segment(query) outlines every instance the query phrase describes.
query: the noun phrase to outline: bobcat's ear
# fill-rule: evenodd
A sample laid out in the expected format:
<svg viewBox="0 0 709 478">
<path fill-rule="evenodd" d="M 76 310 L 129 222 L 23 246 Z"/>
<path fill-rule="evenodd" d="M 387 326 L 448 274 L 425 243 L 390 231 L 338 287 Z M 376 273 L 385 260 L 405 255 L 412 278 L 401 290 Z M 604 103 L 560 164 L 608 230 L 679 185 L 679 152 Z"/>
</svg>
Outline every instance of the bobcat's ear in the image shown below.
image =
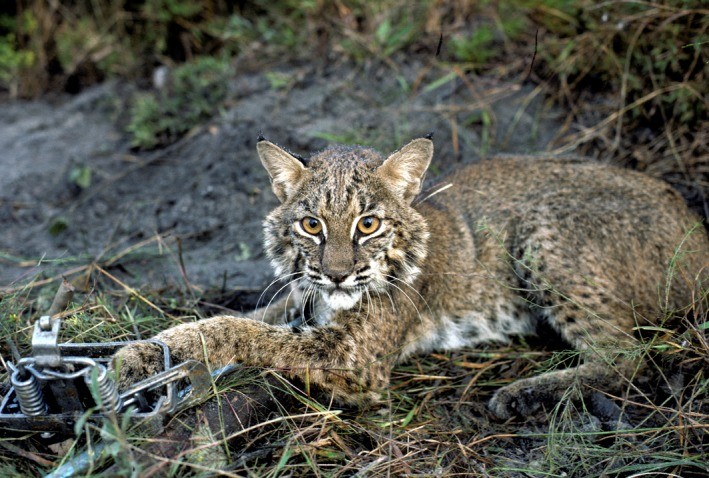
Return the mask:
<svg viewBox="0 0 709 478">
<path fill-rule="evenodd" d="M 257 143 L 257 150 L 260 160 L 270 176 L 273 191 L 281 202 L 285 202 L 295 190 L 302 179 L 305 167 L 301 161 L 291 154 L 272 143 L 266 140 L 262 140 Z"/>
<path fill-rule="evenodd" d="M 434 151 L 433 142 L 427 138 L 420 138 L 412 141 L 397 151 L 391 154 L 377 170 L 377 174 L 384 180 L 402 197 L 405 202 L 410 203 L 420 191 L 426 171 L 431 161 Z"/>
</svg>

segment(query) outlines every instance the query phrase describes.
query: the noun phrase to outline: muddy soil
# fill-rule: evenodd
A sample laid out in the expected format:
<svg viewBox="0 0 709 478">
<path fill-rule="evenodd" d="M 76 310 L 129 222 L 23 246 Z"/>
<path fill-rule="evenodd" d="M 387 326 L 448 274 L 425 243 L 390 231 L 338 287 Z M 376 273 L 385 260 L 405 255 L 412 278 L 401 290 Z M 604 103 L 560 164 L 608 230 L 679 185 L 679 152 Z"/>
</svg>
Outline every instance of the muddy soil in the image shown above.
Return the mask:
<svg viewBox="0 0 709 478">
<path fill-rule="evenodd" d="M 0 104 L 0 287 L 23 284 L 33 277 L 51 276 L 93 260 L 120 270 L 123 279 L 133 287 L 184 285 L 177 255 L 180 251 L 188 282 L 205 289 L 243 292 L 238 307 L 248 308 L 271 278 L 271 270 L 263 254 L 261 221 L 277 203 L 254 149 L 259 133 L 301 155 L 324 147 L 334 138 L 350 142 L 360 140 L 389 151 L 415 137 L 433 131 L 437 149 L 431 179 L 457 164 L 475 161 L 488 152 L 542 152 L 554 138 L 559 126 L 557 114 L 545 107 L 533 87 L 483 78 L 471 85 L 456 77 L 434 88 L 430 85 L 447 73 L 415 62 L 396 72 L 386 65 L 306 65 L 289 63 L 267 67 L 268 73 L 237 65 L 231 81 L 229 98 L 219 109 L 219 114 L 175 144 L 153 152 L 132 151 L 125 127 L 130 98 L 138 92 L 137 85 L 113 82 L 97 86 L 78 95 L 47 98 L 36 101 L 11 101 Z M 79 187 L 76 177 L 81 171 L 91 179 Z M 288 81 L 273 86 L 273 74 Z"/>
</svg>

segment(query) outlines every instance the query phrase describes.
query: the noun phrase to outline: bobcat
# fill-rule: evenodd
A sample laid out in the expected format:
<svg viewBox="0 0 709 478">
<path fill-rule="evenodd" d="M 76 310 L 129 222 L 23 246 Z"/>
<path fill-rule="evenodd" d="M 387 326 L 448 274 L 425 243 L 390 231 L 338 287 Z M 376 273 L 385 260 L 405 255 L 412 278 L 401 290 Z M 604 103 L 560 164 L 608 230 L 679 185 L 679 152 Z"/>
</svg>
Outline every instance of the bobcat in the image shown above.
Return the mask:
<svg viewBox="0 0 709 478">
<path fill-rule="evenodd" d="M 545 323 L 583 356 L 581 365 L 517 381 L 496 391 L 489 405 L 498 416 L 527 415 L 545 404 L 558 402 L 572 386 L 587 396 L 594 390 L 617 391 L 639 367 L 632 355 L 620 353 L 635 343 L 633 328 L 687 303 L 700 280 L 706 285 L 709 242 L 703 229 L 671 186 L 638 173 L 577 159 L 519 157 L 495 158 L 459 170 L 443 185 L 421 193 L 423 179 L 435 150 L 430 137 L 416 139 L 386 158 L 372 148 L 333 146 L 304 160 L 260 137 L 256 148 L 281 204 L 265 218 L 265 248 L 278 277 L 289 282 L 292 292 L 269 307 L 255 311 L 248 317 L 221 316 L 176 326 L 156 336 L 169 346 L 177 361 L 193 358 L 219 365 L 235 362 L 276 369 L 312 384 L 341 401 L 361 404 L 375 399 L 388 383 L 392 366 L 415 353 L 452 349 L 487 342 L 504 342 L 516 335 L 534 334 Z M 150 343 L 137 343 L 121 349 L 114 360 L 124 383 L 160 370 L 159 350 Z"/>
</svg>

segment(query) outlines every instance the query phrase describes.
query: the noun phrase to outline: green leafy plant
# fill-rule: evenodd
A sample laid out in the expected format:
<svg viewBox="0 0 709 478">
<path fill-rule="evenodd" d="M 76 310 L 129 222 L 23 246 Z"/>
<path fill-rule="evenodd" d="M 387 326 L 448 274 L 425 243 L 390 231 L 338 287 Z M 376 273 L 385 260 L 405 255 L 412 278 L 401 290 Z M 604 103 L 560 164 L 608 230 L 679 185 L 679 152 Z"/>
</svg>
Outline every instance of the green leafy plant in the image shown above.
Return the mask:
<svg viewBox="0 0 709 478">
<path fill-rule="evenodd" d="M 172 72 L 168 86 L 156 93 L 143 94 L 135 99 L 131 112 L 131 118 L 127 128 L 132 137 L 133 147 L 148 149 L 173 142 L 186 132 L 214 114 L 227 95 L 227 83 L 229 68 L 228 62 L 209 57 L 202 57 L 193 62 L 182 65 Z"/>
<path fill-rule="evenodd" d="M 375 28 L 374 37 L 378 52 L 384 57 L 389 57 L 395 52 L 410 44 L 416 31 L 414 23 L 400 17 L 398 20 L 391 18 L 386 18 Z"/>
<path fill-rule="evenodd" d="M 451 48 L 456 59 L 462 61 L 482 64 L 489 60 L 496 52 L 493 45 L 495 39 L 494 28 L 489 25 L 480 25 L 471 35 L 454 37 L 451 41 Z"/>
<path fill-rule="evenodd" d="M 30 50 L 20 48 L 18 44 L 16 34 L 12 32 L 16 29 L 17 19 L 6 15 L 0 15 L 0 88 L 5 88 L 9 90 L 12 96 L 17 96 L 19 89 L 19 74 L 21 70 L 32 65 L 35 60 L 35 53 Z"/>
<path fill-rule="evenodd" d="M 76 185 L 81 189 L 85 189 L 89 187 L 91 183 L 92 175 L 91 169 L 85 165 L 76 165 L 69 171 L 69 181 Z"/>
</svg>

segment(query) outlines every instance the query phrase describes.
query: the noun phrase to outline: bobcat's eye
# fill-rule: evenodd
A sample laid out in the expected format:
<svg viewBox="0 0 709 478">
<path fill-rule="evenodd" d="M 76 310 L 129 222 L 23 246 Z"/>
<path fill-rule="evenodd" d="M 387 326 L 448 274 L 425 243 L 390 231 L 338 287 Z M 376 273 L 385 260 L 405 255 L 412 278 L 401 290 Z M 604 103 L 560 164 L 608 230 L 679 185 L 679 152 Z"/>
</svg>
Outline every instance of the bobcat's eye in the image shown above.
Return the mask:
<svg viewBox="0 0 709 478">
<path fill-rule="evenodd" d="M 319 234 L 322 230 L 322 225 L 318 219 L 311 217 L 307 217 L 301 220 L 301 224 L 303 228 L 308 234 L 315 235 Z"/>
<path fill-rule="evenodd" d="M 357 224 L 357 228 L 361 234 L 368 235 L 374 233 L 378 229 L 380 225 L 380 220 L 373 216 L 367 216 L 360 218 Z"/>
</svg>

